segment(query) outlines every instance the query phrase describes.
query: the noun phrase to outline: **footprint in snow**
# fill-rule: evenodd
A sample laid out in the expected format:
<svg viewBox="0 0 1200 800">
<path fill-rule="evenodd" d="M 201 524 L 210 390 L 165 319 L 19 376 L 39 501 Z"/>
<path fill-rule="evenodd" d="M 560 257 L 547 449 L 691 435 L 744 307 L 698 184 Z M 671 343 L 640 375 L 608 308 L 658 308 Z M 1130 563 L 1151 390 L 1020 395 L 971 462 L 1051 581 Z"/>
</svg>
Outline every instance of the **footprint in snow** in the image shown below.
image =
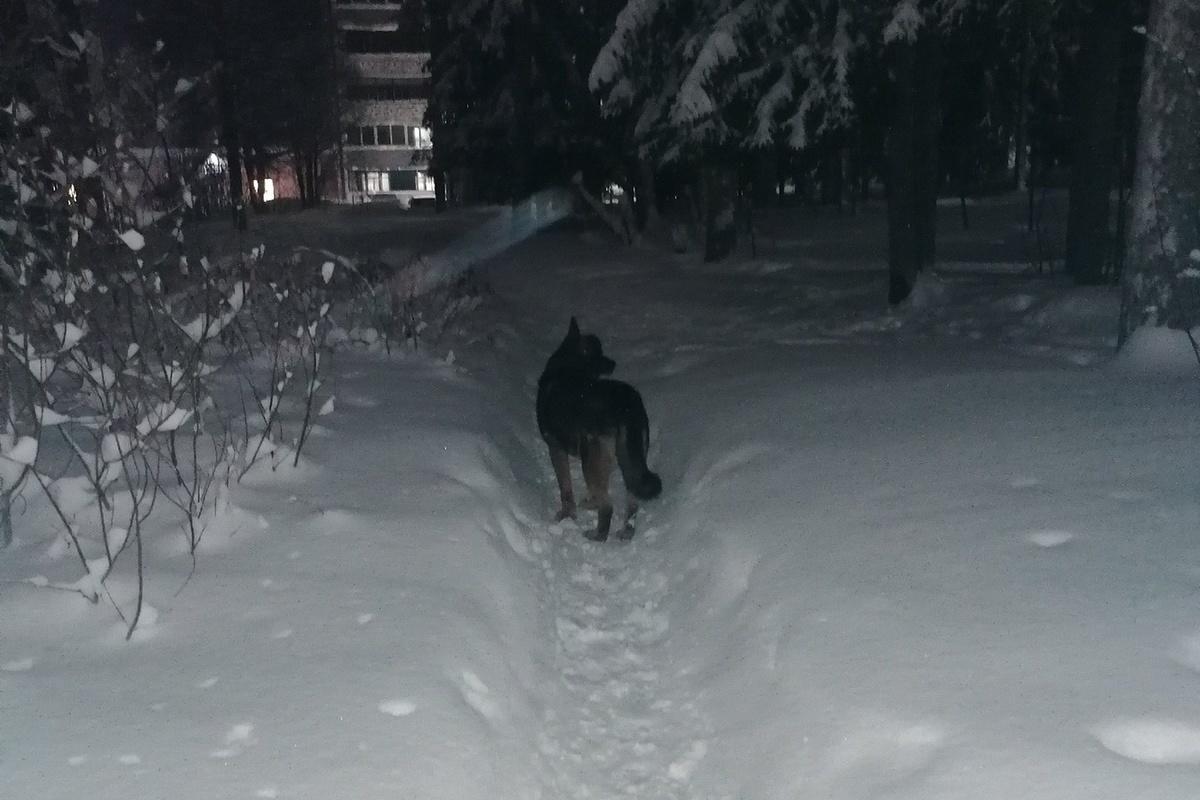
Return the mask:
<svg viewBox="0 0 1200 800">
<path fill-rule="evenodd" d="M 289 638 L 293 635 L 294 631 L 291 627 L 283 627 L 275 630 L 271 633 L 270 638 L 276 640 L 280 640 Z"/>
<path fill-rule="evenodd" d="M 357 624 L 360 626 L 364 626 L 371 622 L 374 618 L 374 614 L 370 613 L 364 613 L 359 615 L 356 619 Z"/>
<path fill-rule="evenodd" d="M 702 741 L 694 741 L 687 752 L 668 766 L 668 774 L 673 781 L 682 783 L 688 780 L 707 753 L 707 745 Z"/>
<path fill-rule="evenodd" d="M 254 725 L 251 723 L 240 723 L 232 726 L 226 735 L 225 740 L 227 744 L 242 743 L 253 743 L 253 737 Z"/>
<path fill-rule="evenodd" d="M 1097 727 L 1092 732 L 1101 745 L 1113 753 L 1141 763 L 1159 765 L 1187 765 L 1200 764 L 1200 726 L 1169 719 L 1145 718 L 1115 720 Z"/>
<path fill-rule="evenodd" d="M 1055 548 L 1066 544 L 1075 538 L 1075 534 L 1062 530 L 1050 530 L 1048 529 L 1029 532 L 1025 536 L 1026 540 L 1033 544 L 1045 549 Z"/>
<path fill-rule="evenodd" d="M 417 705 L 411 701 L 404 699 L 396 699 L 383 702 L 379 704 L 378 710 L 386 714 L 397 717 L 402 717 L 410 715 L 415 712 Z"/>
<path fill-rule="evenodd" d="M 946 736 L 945 728 L 934 722 L 910 722 L 880 714 L 864 715 L 855 725 L 847 729 L 829 753 L 829 765 L 833 774 L 853 774 L 897 777 L 914 773 L 930 762 L 941 748 Z"/>
<path fill-rule="evenodd" d="M 1172 656 L 1180 664 L 1196 672 L 1200 672 L 1200 631 L 1181 638 L 1174 649 Z"/>
<path fill-rule="evenodd" d="M 219 678 L 214 676 L 215 677 L 210 677 L 200 681 L 195 684 L 195 688 L 200 689 L 208 689 L 213 687 L 219 682 Z"/>
<path fill-rule="evenodd" d="M 0 671 L 12 673 L 28 671 L 32 669 L 35 663 L 35 659 L 31 657 L 13 660 L 0 664 Z"/>
<path fill-rule="evenodd" d="M 466 703 L 487 720 L 492 721 L 499 719 L 502 715 L 499 702 L 492 696 L 489 688 L 476 674 L 469 670 L 465 670 L 461 673 L 459 688 Z"/>
<path fill-rule="evenodd" d="M 89 756 L 82 754 L 69 757 L 67 760 L 68 765 L 74 767 L 82 766 L 89 760 Z"/>
<path fill-rule="evenodd" d="M 338 399 L 339 403 L 353 408 L 368 409 L 374 408 L 378 406 L 378 401 L 368 396 L 364 395 L 351 393 L 347 394 L 344 393 L 339 395 Z"/>
<path fill-rule="evenodd" d="M 136 754 L 123 754 L 118 757 L 117 760 L 120 764 L 127 766 L 135 766 L 142 763 L 140 756 Z"/>
<path fill-rule="evenodd" d="M 1028 489 L 1036 487 L 1041 484 L 1041 480 L 1032 476 L 1016 476 L 1010 480 L 1009 486 L 1014 489 Z"/>
<path fill-rule="evenodd" d="M 224 740 L 226 747 L 215 750 L 210 753 L 210 757 L 220 759 L 235 757 L 248 747 L 258 743 L 254 735 L 254 725 L 250 723 L 240 723 L 232 726 L 225 735 Z"/>
</svg>

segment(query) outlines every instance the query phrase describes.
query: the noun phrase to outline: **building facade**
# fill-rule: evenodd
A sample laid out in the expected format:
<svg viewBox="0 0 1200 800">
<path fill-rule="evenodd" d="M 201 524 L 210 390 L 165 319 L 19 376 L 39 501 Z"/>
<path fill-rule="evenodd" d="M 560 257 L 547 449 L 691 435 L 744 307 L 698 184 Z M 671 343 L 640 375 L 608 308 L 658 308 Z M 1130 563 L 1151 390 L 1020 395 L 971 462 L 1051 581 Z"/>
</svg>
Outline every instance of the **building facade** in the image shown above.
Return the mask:
<svg viewBox="0 0 1200 800">
<path fill-rule="evenodd" d="M 345 202 L 398 201 L 405 205 L 434 201 L 434 184 L 427 168 L 431 153 L 431 135 L 424 121 L 430 90 L 427 47 L 422 37 L 419 3 L 412 0 L 332 0 L 338 45 L 346 86 L 343 116 L 347 126 L 337 158 L 338 196 Z"/>
</svg>

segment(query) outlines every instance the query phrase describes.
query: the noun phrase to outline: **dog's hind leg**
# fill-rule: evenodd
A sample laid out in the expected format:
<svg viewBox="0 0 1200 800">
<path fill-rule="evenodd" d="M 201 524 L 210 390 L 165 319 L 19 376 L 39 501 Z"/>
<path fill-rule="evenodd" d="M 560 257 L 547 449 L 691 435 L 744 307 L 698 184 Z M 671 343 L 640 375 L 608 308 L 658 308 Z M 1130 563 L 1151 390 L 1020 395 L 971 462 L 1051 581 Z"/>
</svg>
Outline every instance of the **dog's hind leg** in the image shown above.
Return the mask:
<svg viewBox="0 0 1200 800">
<path fill-rule="evenodd" d="M 598 437 L 586 440 L 581 447 L 584 474 L 590 500 L 595 502 L 598 514 L 597 527 L 594 532 L 585 535 L 593 541 L 605 541 L 609 535 L 613 513 L 612 503 L 608 490 L 609 478 L 615 465 L 615 454 L 611 437 Z"/>
<path fill-rule="evenodd" d="M 625 518 L 622 529 L 617 533 L 617 538 L 623 541 L 627 541 L 633 538 L 635 531 L 636 518 L 639 508 L 638 504 L 635 498 L 627 492 L 627 498 Z"/>
<path fill-rule="evenodd" d="M 576 511 L 570 471 L 569 456 L 566 451 L 553 445 L 549 446 L 551 460 L 560 492 L 560 509 L 555 517 L 555 521 L 560 521 L 567 518 L 574 518 Z"/>
</svg>

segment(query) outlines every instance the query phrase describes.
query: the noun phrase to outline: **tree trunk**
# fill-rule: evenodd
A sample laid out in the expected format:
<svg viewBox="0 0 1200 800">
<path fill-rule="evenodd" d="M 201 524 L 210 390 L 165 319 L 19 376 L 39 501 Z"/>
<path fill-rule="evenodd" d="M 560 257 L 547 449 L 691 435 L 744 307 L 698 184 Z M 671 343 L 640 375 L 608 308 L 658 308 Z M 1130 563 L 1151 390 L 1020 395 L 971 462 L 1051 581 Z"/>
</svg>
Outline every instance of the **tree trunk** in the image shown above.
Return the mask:
<svg viewBox="0 0 1200 800">
<path fill-rule="evenodd" d="M 228 23 L 225 11 L 225 0 L 218 0 L 214 4 L 215 27 L 216 33 L 214 40 L 215 54 L 219 63 L 217 73 L 217 95 L 221 129 L 220 139 L 225 150 L 232 218 L 235 228 L 240 231 L 246 231 L 248 223 L 244 201 L 243 166 L 241 155 L 241 140 L 234 70 L 227 42 L 229 37 Z"/>
<path fill-rule="evenodd" d="M 940 103 L 941 69 L 941 45 L 936 30 L 923 30 L 917 41 L 916 68 L 915 150 L 913 154 L 917 182 L 918 222 L 917 242 L 919 247 L 922 268 L 933 268 L 936 252 L 936 229 L 938 193 L 940 182 L 939 144 L 942 122 Z"/>
<path fill-rule="evenodd" d="M 432 91 L 427 107 L 425 121 L 431 132 L 431 146 L 430 173 L 434 181 L 435 211 L 440 214 L 445 211 L 452 196 L 448 186 L 449 176 L 446 166 L 446 134 L 438 92 Z M 443 64 L 441 57 L 447 37 L 447 5 L 439 0 L 424 0 L 423 6 L 430 58 L 429 62 L 430 86 L 435 88 L 443 77 Z"/>
<path fill-rule="evenodd" d="M 1012 177 L 1014 188 L 1019 190 L 1027 185 L 1029 174 L 1028 148 L 1030 87 L 1032 72 L 1034 46 L 1031 27 L 1029 0 L 1023 0 L 1022 5 L 1022 22 L 1024 33 L 1019 62 L 1019 79 L 1014 137 L 1014 161 Z"/>
<path fill-rule="evenodd" d="M 6 548 L 12 544 L 13 538 L 13 534 L 11 510 L 11 500 L 12 492 L 9 487 L 5 486 L 4 481 L 0 478 L 0 549 Z"/>
<path fill-rule="evenodd" d="M 264 205 L 265 179 L 266 170 L 262 160 L 257 150 L 252 150 L 249 154 L 244 156 L 243 160 L 246 166 L 246 173 L 250 180 L 250 196 L 251 202 L 256 211 L 261 211 Z"/>
<path fill-rule="evenodd" d="M 958 157 L 958 184 L 961 220 L 963 231 L 969 230 L 970 224 L 967 199 L 968 199 L 970 179 L 970 154 L 969 145 L 963 144 L 959 146 Z"/>
<path fill-rule="evenodd" d="M 1074 152 L 1070 190 L 1066 250 L 1066 270 L 1079 284 L 1097 284 L 1105 281 L 1111 239 L 1110 220 L 1111 210 L 1110 195 L 1117 169 L 1117 103 L 1120 69 L 1121 40 L 1125 18 L 1124 3 L 1120 0 L 1096 0 L 1083 33 L 1080 58 L 1081 79 L 1074 122 Z"/>
<path fill-rule="evenodd" d="M 722 260 L 733 252 L 737 241 L 736 210 L 736 183 L 732 169 L 725 166 L 712 165 L 703 168 L 703 202 L 705 237 L 705 262 L 714 262 Z"/>
<path fill-rule="evenodd" d="M 841 148 L 830 144 L 824 150 L 819 163 L 820 183 L 819 193 L 820 204 L 825 206 L 834 205 L 841 207 L 842 201 L 844 179 L 843 162 Z"/>
<path fill-rule="evenodd" d="M 314 147 L 309 151 L 308 157 L 309 163 L 310 190 L 309 194 L 311 207 L 318 207 L 321 203 L 323 194 L 322 189 L 322 179 L 320 161 L 320 153 L 318 148 Z"/>
<path fill-rule="evenodd" d="M 513 35 L 512 60 L 514 118 L 509 127 L 510 157 L 514 176 L 510 193 L 511 201 L 514 205 L 534 191 L 534 125 L 530 124 L 533 99 L 534 74 L 532 40 L 534 28 L 530 3 L 523 3 L 513 19 L 518 31 Z"/>
<path fill-rule="evenodd" d="M 432 172 L 434 184 L 435 204 L 435 212 L 440 214 L 446 210 L 447 206 L 446 176 L 444 171 L 440 170 L 436 170 Z"/>
<path fill-rule="evenodd" d="M 243 164 L 241 156 L 240 133 L 230 89 L 222 87 L 218 91 L 222 126 L 221 139 L 226 155 L 226 165 L 229 183 L 229 197 L 231 208 L 232 220 L 237 230 L 246 231 L 248 223 L 245 206 L 243 176 Z M 218 78 L 219 83 L 224 84 L 228 80 L 224 78 Z"/>
<path fill-rule="evenodd" d="M 637 222 L 640 230 L 647 233 L 651 233 L 661 228 L 662 222 L 658 207 L 658 199 L 656 183 L 656 176 L 653 162 L 649 158 L 637 157 L 635 166 L 637 190 L 636 194 L 637 206 Z"/>
<path fill-rule="evenodd" d="M 753 151 L 752 196 L 755 208 L 765 208 L 774 206 L 778 204 L 777 186 L 779 182 L 777 165 L 778 157 L 774 147 L 761 147 Z"/>
<path fill-rule="evenodd" d="M 1122 280 L 1122 301 L 1118 342 L 1122 343 L 1140 326 L 1166 326 L 1186 330 L 1200 324 L 1200 278 L 1196 275 L 1200 250 L 1200 132 L 1200 11 L 1193 0 L 1152 0 L 1139 106 L 1139 128 L 1129 226 L 1130 239 Z"/>
<path fill-rule="evenodd" d="M 935 33 L 922 29 L 915 42 L 903 41 L 894 44 L 893 72 L 895 91 L 887 148 L 888 164 L 888 215 L 889 303 L 897 304 L 909 296 L 920 272 L 933 264 L 935 254 L 938 159 L 938 138 L 941 120 L 939 102 L 940 46 Z"/>
</svg>

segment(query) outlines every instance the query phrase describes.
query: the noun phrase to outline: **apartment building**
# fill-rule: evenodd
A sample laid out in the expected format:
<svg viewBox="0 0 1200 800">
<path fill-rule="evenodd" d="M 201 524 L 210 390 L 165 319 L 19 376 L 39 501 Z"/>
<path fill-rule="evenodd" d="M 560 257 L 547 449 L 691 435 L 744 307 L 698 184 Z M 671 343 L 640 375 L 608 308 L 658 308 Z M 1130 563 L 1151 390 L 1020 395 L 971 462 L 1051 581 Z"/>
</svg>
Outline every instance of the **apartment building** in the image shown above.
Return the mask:
<svg viewBox="0 0 1200 800">
<path fill-rule="evenodd" d="M 346 84 L 344 117 L 348 125 L 338 161 L 342 199 L 348 202 L 375 202 L 395 199 L 408 206 L 413 202 L 433 202 L 434 183 L 427 170 L 431 149 L 430 133 L 423 123 L 429 95 L 428 53 L 420 23 L 420 3 L 415 0 L 333 0 L 333 10 Z"/>
</svg>

